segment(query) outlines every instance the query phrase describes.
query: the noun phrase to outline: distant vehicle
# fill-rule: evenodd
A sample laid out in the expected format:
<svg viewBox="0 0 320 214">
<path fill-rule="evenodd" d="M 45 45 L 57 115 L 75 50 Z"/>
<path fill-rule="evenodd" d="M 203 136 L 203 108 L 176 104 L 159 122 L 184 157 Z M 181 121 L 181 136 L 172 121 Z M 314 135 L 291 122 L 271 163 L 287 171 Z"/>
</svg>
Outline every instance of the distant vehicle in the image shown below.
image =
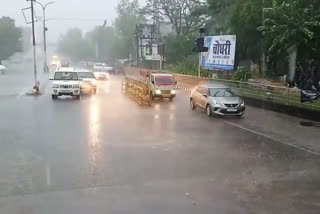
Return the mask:
<svg viewBox="0 0 320 214">
<path fill-rule="evenodd" d="M 105 63 L 96 63 L 94 66 L 94 74 L 97 80 L 98 79 L 108 80 L 110 76 L 109 71 L 107 68 Z"/>
<path fill-rule="evenodd" d="M 150 98 L 153 99 L 156 97 L 163 98 L 169 98 L 171 102 L 176 95 L 176 91 L 175 88 L 176 82 L 173 75 L 165 73 L 150 73 L 148 78 L 148 83 Z"/>
<path fill-rule="evenodd" d="M 245 113 L 245 105 L 244 101 L 239 98 L 229 87 L 222 85 L 212 84 L 210 85 L 200 85 L 195 88 L 191 91 L 190 102 L 190 106 L 193 111 L 197 107 L 205 109 L 208 116 L 212 116 L 213 114 L 220 115 L 232 115 L 242 117 Z"/>
<path fill-rule="evenodd" d="M 54 76 L 51 80 L 53 80 L 52 83 L 52 99 L 56 99 L 60 96 L 71 96 L 79 100 L 80 98 L 80 81 L 78 76 L 78 72 L 73 68 L 69 67 L 67 68 L 60 68 L 55 71 Z"/>
<path fill-rule="evenodd" d="M 79 78 L 81 82 L 80 89 L 81 89 L 81 93 L 86 93 L 84 94 L 92 93 L 96 94 L 97 90 L 97 84 L 96 79 L 93 72 L 92 72 L 88 70 L 77 70 Z"/>
<path fill-rule="evenodd" d="M 94 71 L 99 70 L 101 70 L 107 72 L 113 72 L 114 70 L 115 69 L 111 66 L 105 63 L 96 63 L 94 66 Z"/>
<path fill-rule="evenodd" d="M 53 56 L 51 62 L 51 66 L 58 68 L 61 67 L 61 62 L 58 57 L 59 56 Z"/>
</svg>

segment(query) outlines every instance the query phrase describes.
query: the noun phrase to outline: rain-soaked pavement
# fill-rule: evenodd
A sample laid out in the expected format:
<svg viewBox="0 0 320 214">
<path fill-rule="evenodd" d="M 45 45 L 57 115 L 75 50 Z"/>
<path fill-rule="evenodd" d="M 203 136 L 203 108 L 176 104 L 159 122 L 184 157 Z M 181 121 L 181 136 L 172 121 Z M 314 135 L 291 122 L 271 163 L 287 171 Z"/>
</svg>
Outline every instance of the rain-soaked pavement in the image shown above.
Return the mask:
<svg viewBox="0 0 320 214">
<path fill-rule="evenodd" d="M 151 108 L 142 107 L 120 94 L 121 78 L 112 77 L 111 81 L 100 81 L 97 95 L 84 97 L 79 101 L 69 99 L 51 100 L 48 86 L 41 97 L 20 96 L 0 97 L 0 214 L 62 214 L 149 213 L 156 214 L 235 213 L 239 214 L 258 213 L 288 213 L 292 214 L 311 213 L 320 214 L 320 147 L 315 143 L 320 142 L 319 128 L 303 127 L 298 126 L 299 119 L 259 109 L 249 107 L 245 119 L 224 118 L 207 118 L 203 112 L 189 110 L 187 93 L 178 91 L 177 99 L 172 102 L 156 100 Z"/>
</svg>

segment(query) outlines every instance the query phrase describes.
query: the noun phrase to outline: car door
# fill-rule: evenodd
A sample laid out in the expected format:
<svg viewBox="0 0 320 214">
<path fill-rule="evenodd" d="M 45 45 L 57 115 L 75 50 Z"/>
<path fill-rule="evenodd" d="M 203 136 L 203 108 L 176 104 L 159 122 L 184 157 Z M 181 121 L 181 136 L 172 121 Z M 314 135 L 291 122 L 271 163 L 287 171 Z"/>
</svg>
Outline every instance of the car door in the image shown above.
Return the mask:
<svg viewBox="0 0 320 214">
<path fill-rule="evenodd" d="M 202 94 L 204 90 L 203 86 L 198 86 L 195 90 L 193 98 L 196 105 L 200 107 L 204 107 L 203 106 Z"/>
<path fill-rule="evenodd" d="M 204 108 L 206 108 L 206 106 L 208 102 L 208 88 L 206 86 L 202 86 L 200 89 L 200 93 L 199 97 L 200 95 L 199 103 L 200 101 L 200 106 Z"/>
</svg>

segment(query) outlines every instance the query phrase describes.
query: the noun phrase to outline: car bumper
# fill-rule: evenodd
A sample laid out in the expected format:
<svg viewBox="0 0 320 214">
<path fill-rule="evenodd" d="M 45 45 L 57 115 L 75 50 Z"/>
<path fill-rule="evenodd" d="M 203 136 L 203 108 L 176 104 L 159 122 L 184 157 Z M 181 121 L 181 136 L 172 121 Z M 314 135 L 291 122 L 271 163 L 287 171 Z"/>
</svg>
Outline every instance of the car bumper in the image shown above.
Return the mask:
<svg viewBox="0 0 320 214">
<path fill-rule="evenodd" d="M 108 80 L 110 78 L 107 76 L 97 76 L 96 79 L 101 80 Z"/>
<path fill-rule="evenodd" d="M 215 114 L 225 116 L 223 115 L 237 116 L 241 116 L 245 114 L 245 110 L 246 110 L 245 106 L 241 106 L 243 107 L 234 108 L 230 108 L 216 107 L 212 107 L 212 113 Z"/>
<path fill-rule="evenodd" d="M 81 91 L 80 89 L 81 93 L 91 93 L 95 91 L 97 87 L 95 86 L 84 86 L 86 87 L 81 87 Z"/>
<path fill-rule="evenodd" d="M 176 94 L 155 94 L 154 97 L 161 98 L 172 98 L 176 97 Z"/>
<path fill-rule="evenodd" d="M 63 90 L 53 89 L 52 91 L 52 95 L 61 96 L 76 96 L 80 95 L 80 89 L 70 90 Z"/>
</svg>

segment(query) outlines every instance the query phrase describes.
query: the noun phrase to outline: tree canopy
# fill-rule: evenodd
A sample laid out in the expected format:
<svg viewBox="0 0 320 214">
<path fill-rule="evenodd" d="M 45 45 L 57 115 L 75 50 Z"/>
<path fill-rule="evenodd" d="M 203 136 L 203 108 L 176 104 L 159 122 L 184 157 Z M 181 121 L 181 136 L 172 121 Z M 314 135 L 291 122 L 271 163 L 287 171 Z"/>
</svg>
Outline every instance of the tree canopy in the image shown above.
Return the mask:
<svg viewBox="0 0 320 214">
<path fill-rule="evenodd" d="M 22 33 L 20 28 L 16 27 L 15 22 L 15 20 L 9 17 L 2 17 L 0 20 L 0 62 L 9 58 L 13 54 L 22 50 L 22 43 L 21 39 Z"/>
</svg>

